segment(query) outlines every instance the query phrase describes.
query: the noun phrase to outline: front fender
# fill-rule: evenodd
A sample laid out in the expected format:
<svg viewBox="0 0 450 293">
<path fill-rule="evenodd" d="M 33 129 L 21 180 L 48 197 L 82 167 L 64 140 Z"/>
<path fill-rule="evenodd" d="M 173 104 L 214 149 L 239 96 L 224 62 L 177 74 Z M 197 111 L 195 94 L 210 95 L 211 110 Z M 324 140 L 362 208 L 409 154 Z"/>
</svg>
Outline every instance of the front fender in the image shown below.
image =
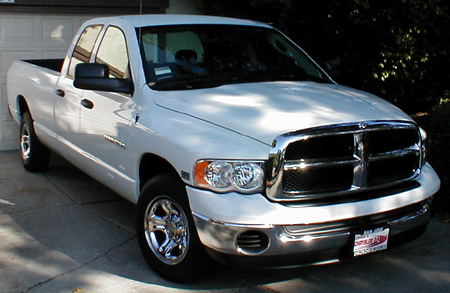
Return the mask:
<svg viewBox="0 0 450 293">
<path fill-rule="evenodd" d="M 193 185 L 193 178 L 192 174 L 194 165 L 199 159 L 219 159 L 242 160 L 267 160 L 269 152 L 270 146 L 254 139 L 200 119 L 153 104 L 146 107 L 142 107 L 140 113 L 140 120 L 136 125 L 137 131 L 133 140 L 138 144 L 138 147 L 142 153 L 150 152 L 164 158 L 177 170 L 178 174 L 183 174 L 183 179 L 186 184 Z"/>
</svg>

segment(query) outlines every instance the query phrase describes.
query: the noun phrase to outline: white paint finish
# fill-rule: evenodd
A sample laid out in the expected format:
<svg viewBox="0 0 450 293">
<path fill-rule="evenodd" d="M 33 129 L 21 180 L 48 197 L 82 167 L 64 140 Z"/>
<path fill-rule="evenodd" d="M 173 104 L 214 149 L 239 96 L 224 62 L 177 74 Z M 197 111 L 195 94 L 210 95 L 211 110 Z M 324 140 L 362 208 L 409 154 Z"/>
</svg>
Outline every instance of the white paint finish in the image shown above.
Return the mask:
<svg viewBox="0 0 450 293">
<path fill-rule="evenodd" d="M 123 29 L 130 28 L 128 29 L 149 26 L 179 25 L 204 24 L 212 24 L 217 25 L 221 24 L 228 25 L 232 24 L 233 25 L 256 26 L 263 27 L 272 27 L 269 25 L 256 21 L 232 18 L 211 16 L 193 15 L 174 15 L 176 14 L 169 15 L 132 15 L 112 17 L 102 18 L 95 19 L 86 24 L 89 24 L 107 23 L 120 25 Z"/>
<path fill-rule="evenodd" d="M 331 84 L 320 84 L 309 82 L 268 82 L 264 83 L 255 83 L 228 85 L 215 88 L 186 91 L 167 91 L 155 96 L 155 101 L 158 105 L 199 118 L 230 129 L 244 135 L 252 137 L 270 145 L 274 138 L 281 134 L 297 130 L 320 126 L 361 121 L 390 119 L 408 121 L 412 120 L 406 114 L 385 101 L 367 93 L 342 86 Z"/>
</svg>

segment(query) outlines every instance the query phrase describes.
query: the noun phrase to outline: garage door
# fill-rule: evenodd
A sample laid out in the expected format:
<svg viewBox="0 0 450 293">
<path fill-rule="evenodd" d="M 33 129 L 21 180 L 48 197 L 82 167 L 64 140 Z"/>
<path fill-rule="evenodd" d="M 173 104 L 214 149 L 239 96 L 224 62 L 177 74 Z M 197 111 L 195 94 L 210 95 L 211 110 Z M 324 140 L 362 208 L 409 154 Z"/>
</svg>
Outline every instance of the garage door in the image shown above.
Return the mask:
<svg viewBox="0 0 450 293">
<path fill-rule="evenodd" d="M 0 111 L 0 150 L 7 150 L 18 149 L 19 141 L 19 134 L 18 127 L 9 115 L 6 96 L 6 83 L 7 71 L 14 60 L 21 59 L 33 59 L 64 58 L 67 50 L 75 33 L 84 21 L 95 16 L 55 15 L 11 14 L 4 14 L 0 13 L 0 92 L 1 96 Z"/>
<path fill-rule="evenodd" d="M 169 0 L 154 0 L 150 1 L 134 0 L 121 1 L 101 0 L 80 0 L 76 1 L 70 0 L 0 0 L 0 150 L 10 150 L 18 148 L 18 126 L 11 120 L 8 110 L 6 98 L 6 82 L 7 70 L 15 59 L 33 59 L 64 58 L 74 34 L 85 20 L 101 15 L 136 14 L 140 12 L 145 14 L 164 13 L 169 6 Z"/>
</svg>

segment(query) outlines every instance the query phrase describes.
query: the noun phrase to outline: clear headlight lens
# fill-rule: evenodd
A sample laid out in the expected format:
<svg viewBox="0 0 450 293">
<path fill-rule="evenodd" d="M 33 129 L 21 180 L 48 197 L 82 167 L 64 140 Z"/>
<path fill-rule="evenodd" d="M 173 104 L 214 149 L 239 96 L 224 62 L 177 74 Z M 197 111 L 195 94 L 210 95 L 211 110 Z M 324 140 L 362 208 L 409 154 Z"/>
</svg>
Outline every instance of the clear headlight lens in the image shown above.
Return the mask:
<svg viewBox="0 0 450 293">
<path fill-rule="evenodd" d="M 197 162 L 194 169 L 195 175 L 195 182 L 196 186 L 213 190 L 219 192 L 224 192 L 235 191 L 245 193 L 249 193 L 261 191 L 263 190 L 264 182 L 263 162 L 235 161 L 209 160 L 204 160 Z"/>
<path fill-rule="evenodd" d="M 225 189 L 231 186 L 231 181 L 230 179 L 232 171 L 232 164 L 225 162 L 212 162 L 205 168 L 204 173 L 204 178 L 208 184 L 215 188 L 221 189 Z"/>
</svg>

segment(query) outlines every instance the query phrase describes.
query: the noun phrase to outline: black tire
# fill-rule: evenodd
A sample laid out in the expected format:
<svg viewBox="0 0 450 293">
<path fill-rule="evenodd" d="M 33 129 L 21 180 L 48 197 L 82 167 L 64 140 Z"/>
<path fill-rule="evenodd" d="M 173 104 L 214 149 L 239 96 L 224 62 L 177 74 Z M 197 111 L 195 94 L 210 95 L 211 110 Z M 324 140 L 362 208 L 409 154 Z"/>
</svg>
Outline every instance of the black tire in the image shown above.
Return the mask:
<svg viewBox="0 0 450 293">
<path fill-rule="evenodd" d="M 20 149 L 22 160 L 23 165 L 27 171 L 33 172 L 44 171 L 48 167 L 50 159 L 51 151 L 44 145 L 40 142 L 34 130 L 33 121 L 29 112 L 24 112 L 22 116 L 20 127 Z"/>
<path fill-rule="evenodd" d="M 180 179 L 169 173 L 165 173 L 156 176 L 149 180 L 143 187 L 137 208 L 137 235 L 142 252 L 146 260 L 152 269 L 165 278 L 172 281 L 180 283 L 190 282 L 203 278 L 210 270 L 212 263 L 199 239 L 190 210 L 185 189 Z"/>
</svg>

